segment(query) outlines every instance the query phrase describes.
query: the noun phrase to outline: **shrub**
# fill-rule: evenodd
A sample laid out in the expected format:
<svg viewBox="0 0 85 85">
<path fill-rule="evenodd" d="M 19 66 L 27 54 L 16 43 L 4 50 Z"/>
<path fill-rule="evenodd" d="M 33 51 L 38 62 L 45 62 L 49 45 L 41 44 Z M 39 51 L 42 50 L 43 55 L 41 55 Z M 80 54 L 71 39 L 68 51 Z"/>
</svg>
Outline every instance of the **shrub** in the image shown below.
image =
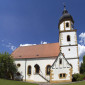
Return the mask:
<svg viewBox="0 0 85 85">
<path fill-rule="evenodd" d="M 80 81 L 84 80 L 85 76 L 84 74 L 73 74 L 72 82 L 73 81 Z"/>
</svg>

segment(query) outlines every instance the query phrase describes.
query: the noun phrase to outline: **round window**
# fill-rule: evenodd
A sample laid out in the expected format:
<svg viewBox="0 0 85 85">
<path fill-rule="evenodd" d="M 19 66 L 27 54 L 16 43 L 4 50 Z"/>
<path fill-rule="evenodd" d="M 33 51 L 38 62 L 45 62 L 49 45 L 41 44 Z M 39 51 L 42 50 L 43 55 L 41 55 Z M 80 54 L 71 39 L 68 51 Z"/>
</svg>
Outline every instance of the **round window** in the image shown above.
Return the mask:
<svg viewBox="0 0 85 85">
<path fill-rule="evenodd" d="M 18 62 L 17 66 L 20 67 L 21 66 Z"/>
</svg>

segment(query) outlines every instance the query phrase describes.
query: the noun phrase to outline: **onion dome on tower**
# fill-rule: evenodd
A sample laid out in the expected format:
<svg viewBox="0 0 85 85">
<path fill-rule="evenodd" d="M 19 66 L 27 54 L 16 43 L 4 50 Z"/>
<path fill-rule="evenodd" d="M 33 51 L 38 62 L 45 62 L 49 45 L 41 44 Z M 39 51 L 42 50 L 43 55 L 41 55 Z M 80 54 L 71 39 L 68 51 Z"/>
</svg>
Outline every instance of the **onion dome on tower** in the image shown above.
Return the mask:
<svg viewBox="0 0 85 85">
<path fill-rule="evenodd" d="M 73 23 L 74 25 L 74 21 L 73 18 L 68 12 L 66 9 L 66 6 L 64 6 L 64 9 L 62 13 L 62 16 L 60 17 L 58 26 L 58 28 L 60 24 L 64 21 L 71 20 Z"/>
</svg>

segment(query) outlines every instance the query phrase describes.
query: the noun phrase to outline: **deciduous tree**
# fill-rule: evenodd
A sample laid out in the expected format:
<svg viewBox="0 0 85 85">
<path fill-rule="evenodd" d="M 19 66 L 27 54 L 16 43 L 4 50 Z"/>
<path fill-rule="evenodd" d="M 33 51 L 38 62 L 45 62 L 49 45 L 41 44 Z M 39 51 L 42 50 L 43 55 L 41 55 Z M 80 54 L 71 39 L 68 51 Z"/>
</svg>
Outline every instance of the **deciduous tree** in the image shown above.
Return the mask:
<svg viewBox="0 0 85 85">
<path fill-rule="evenodd" d="M 0 53 L 0 78 L 11 79 L 13 79 L 15 72 L 16 74 L 17 69 L 15 63 L 14 65 L 14 60 L 13 59 L 10 55 L 10 54 L 6 52 L 4 53 Z"/>
</svg>

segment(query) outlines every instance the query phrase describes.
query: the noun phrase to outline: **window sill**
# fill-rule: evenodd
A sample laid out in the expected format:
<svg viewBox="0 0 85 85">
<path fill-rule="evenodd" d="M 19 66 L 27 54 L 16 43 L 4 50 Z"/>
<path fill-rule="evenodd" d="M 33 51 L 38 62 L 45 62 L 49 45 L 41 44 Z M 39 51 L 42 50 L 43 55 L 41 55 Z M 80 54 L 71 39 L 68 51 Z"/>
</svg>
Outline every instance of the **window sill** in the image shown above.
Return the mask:
<svg viewBox="0 0 85 85">
<path fill-rule="evenodd" d="M 26 74 L 29 76 L 31 76 L 31 74 Z"/>
</svg>

